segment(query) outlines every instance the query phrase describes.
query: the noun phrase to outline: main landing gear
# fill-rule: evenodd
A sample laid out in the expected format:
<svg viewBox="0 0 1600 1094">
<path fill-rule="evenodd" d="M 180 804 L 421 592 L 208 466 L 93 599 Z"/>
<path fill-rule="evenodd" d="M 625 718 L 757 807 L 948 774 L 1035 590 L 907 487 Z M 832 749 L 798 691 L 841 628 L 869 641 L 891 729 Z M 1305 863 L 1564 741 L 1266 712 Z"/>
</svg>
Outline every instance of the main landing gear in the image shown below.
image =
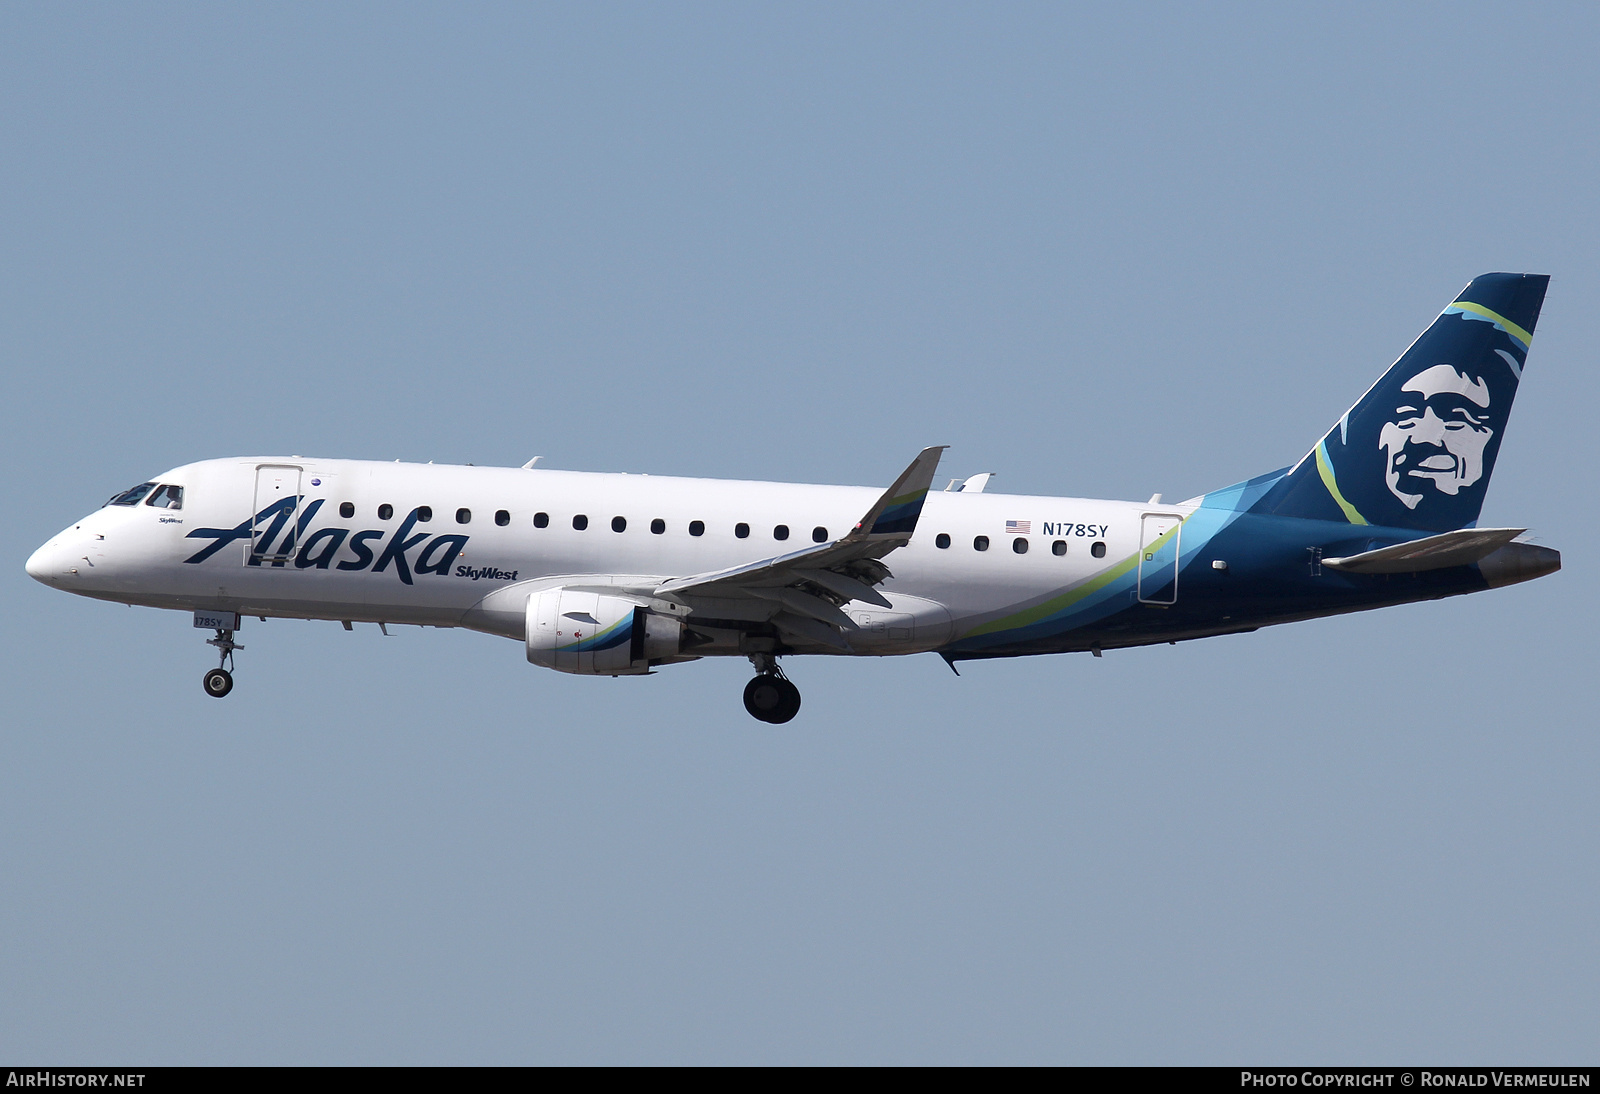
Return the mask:
<svg viewBox="0 0 1600 1094">
<path fill-rule="evenodd" d="M 206 640 L 207 644 L 216 647 L 220 653 L 219 667 L 208 671 L 203 677 L 203 687 L 207 695 L 218 698 L 224 697 L 230 693 L 233 687 L 233 677 L 229 670 L 233 668 L 233 651 L 245 648 L 233 641 L 234 630 L 217 629 L 215 638 Z"/>
<path fill-rule="evenodd" d="M 787 723 L 795 717 L 801 707 L 801 698 L 798 688 L 783 675 L 773 657 L 764 654 L 752 656 L 751 660 L 758 673 L 744 688 L 743 699 L 747 711 L 759 720 L 773 724 Z"/>
</svg>

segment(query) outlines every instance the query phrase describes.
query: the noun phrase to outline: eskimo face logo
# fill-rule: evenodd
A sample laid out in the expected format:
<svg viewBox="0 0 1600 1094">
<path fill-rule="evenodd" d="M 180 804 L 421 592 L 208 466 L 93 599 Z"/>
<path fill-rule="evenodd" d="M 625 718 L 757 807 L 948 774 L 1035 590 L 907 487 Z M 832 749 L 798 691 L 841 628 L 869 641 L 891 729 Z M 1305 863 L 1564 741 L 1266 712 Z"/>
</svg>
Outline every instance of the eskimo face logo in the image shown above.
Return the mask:
<svg viewBox="0 0 1600 1094">
<path fill-rule="evenodd" d="M 1379 447 L 1385 454 L 1385 480 L 1388 490 L 1412 511 L 1430 494 L 1454 495 L 1478 482 L 1484 474 L 1485 451 L 1494 433 L 1490 411 L 1491 396 L 1487 382 L 1449 364 L 1440 363 L 1423 370 L 1401 385 L 1395 407 L 1379 434 Z"/>
</svg>

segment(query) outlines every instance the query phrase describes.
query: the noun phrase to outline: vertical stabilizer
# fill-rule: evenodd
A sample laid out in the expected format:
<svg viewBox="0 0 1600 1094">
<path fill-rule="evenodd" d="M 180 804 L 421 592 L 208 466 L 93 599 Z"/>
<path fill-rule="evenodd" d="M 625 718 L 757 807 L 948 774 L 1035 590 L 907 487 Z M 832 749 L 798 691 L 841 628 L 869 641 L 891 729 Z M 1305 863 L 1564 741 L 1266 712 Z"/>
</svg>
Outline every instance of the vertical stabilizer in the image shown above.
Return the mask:
<svg viewBox="0 0 1600 1094">
<path fill-rule="evenodd" d="M 1491 273 L 1475 278 L 1398 360 L 1287 475 L 1252 508 L 1254 512 L 1440 532 L 1470 526 L 1478 519 L 1549 281 L 1546 275 Z"/>
</svg>

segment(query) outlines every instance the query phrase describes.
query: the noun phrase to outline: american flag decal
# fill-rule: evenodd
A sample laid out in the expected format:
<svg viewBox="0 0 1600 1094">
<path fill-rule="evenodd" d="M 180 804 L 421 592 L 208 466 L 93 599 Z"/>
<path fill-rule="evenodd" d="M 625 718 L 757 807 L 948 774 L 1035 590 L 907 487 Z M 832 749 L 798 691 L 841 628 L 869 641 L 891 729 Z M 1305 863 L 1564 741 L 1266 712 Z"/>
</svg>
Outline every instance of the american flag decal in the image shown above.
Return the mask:
<svg viewBox="0 0 1600 1094">
<path fill-rule="evenodd" d="M 1031 521 L 1024 521 L 1006 520 L 1006 530 L 1007 534 L 1031 534 Z"/>
</svg>

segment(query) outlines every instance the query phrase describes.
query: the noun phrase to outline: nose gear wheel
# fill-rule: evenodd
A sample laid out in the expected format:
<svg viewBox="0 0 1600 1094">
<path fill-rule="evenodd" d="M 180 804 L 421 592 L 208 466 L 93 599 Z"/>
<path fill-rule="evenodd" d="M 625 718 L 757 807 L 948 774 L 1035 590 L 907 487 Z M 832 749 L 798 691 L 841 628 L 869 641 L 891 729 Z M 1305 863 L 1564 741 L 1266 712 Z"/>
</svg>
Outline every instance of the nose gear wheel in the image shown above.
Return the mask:
<svg viewBox="0 0 1600 1094">
<path fill-rule="evenodd" d="M 232 690 L 233 684 L 232 675 L 221 667 L 207 671 L 203 680 L 203 688 L 209 696 L 220 698 L 225 696 Z"/>
<path fill-rule="evenodd" d="M 217 629 L 215 638 L 206 640 L 207 644 L 217 648 L 219 652 L 219 667 L 208 671 L 203 678 L 203 687 L 207 695 L 217 698 L 225 697 L 233 688 L 233 678 L 230 670 L 234 667 L 234 651 L 245 648 L 233 641 L 234 630 Z"/>
</svg>

